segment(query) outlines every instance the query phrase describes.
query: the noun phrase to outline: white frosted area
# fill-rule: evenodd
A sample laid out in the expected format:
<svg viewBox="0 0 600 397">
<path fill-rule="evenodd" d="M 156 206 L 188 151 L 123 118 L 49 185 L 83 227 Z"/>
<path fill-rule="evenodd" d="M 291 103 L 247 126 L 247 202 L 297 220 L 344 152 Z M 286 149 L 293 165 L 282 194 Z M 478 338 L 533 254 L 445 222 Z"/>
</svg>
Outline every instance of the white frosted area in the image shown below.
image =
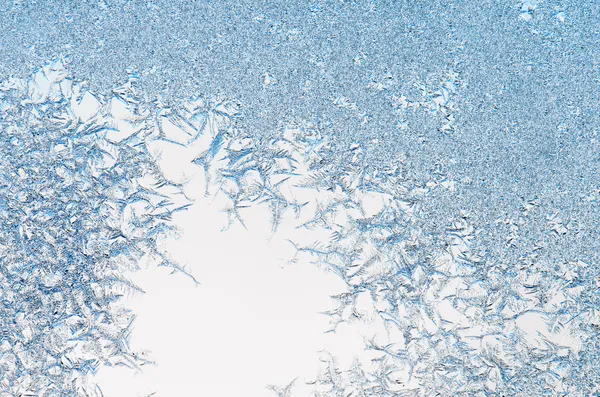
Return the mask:
<svg viewBox="0 0 600 397">
<path fill-rule="evenodd" d="M 344 284 L 339 278 L 308 262 L 288 263 L 293 255 L 293 247 L 286 239 L 293 237 L 302 238 L 302 231 L 295 228 L 294 222 L 284 222 L 274 236 L 271 232 L 269 214 L 258 207 L 243 213 L 248 231 L 238 224 L 223 232 L 227 217 L 220 211 L 222 204 L 210 197 L 203 197 L 203 177 L 196 167 L 196 176 L 187 184 L 186 193 L 198 199 L 188 211 L 176 215 L 175 222 L 182 230 L 182 238 L 169 242 L 169 252 L 201 283 L 197 287 L 184 275 L 169 275 L 169 270 L 152 267 L 137 272 L 130 277 L 146 293 L 128 297 L 126 304 L 137 314 L 131 347 L 149 350 L 149 358 L 157 362 L 156 366 L 147 366 L 137 375 L 125 368 L 102 368 L 96 378 L 107 397 L 129 396 L 155 392 L 157 396 L 193 395 L 230 396 L 272 396 L 272 392 L 266 389 L 267 384 L 285 385 L 301 374 L 315 377 L 319 363 L 319 351 L 327 348 L 349 364 L 354 356 L 361 353 L 363 340 L 355 330 L 339 330 L 337 334 L 327 333 L 329 319 L 320 313 L 332 307 L 329 296 L 343 291 Z M 177 167 L 179 157 L 171 157 L 163 150 L 165 170 L 173 175 L 182 170 Z"/>
</svg>

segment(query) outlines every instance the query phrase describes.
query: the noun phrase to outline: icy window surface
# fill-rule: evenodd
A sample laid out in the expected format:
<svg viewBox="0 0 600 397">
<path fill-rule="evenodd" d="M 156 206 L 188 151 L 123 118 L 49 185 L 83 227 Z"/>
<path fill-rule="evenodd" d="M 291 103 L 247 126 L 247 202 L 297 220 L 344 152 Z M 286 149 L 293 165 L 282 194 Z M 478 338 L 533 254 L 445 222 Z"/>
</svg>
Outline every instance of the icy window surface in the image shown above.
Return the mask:
<svg viewBox="0 0 600 397">
<path fill-rule="evenodd" d="M 317 267 L 338 277 L 345 289 L 327 312 L 331 335 L 349 326 L 364 336 L 364 345 L 351 366 L 331 352 L 322 352 L 319 374 L 265 389 L 278 396 L 586 396 L 599 394 L 600 281 L 598 232 L 599 164 L 600 5 L 593 1 L 322 1 L 258 3 L 254 1 L 153 1 L 45 2 L 0 0 L 0 390 L 4 395 L 100 395 L 93 378 L 98 368 L 117 365 L 139 367 L 151 360 L 127 345 L 135 314 L 120 302 L 122 294 L 142 292 L 128 276 L 143 264 L 164 265 L 196 282 L 195 276 L 171 257 L 164 242 L 178 236 L 173 218 L 193 207 L 198 192 L 219 205 L 228 227 L 250 228 L 247 213 L 260 208 L 272 239 L 291 227 L 305 234 L 305 239 L 289 238 L 290 263 Z M 201 175 L 202 183 L 191 186 L 191 175 Z M 172 171 L 174 162 L 186 171 Z"/>
</svg>

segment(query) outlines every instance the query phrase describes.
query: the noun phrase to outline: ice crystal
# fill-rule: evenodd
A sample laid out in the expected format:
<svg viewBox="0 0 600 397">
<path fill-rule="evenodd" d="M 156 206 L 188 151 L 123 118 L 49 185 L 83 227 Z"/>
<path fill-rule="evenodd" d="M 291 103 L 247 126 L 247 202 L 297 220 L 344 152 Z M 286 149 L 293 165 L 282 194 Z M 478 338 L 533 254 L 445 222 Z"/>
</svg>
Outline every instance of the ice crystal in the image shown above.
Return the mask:
<svg viewBox="0 0 600 397">
<path fill-rule="evenodd" d="M 106 97 L 95 96 L 69 77 L 61 62 L 56 61 L 36 71 L 30 78 L 6 80 L 0 86 L 0 250 L 0 391 L 3 396 L 60 396 L 99 395 L 100 391 L 87 379 L 102 365 L 121 365 L 138 367 L 149 361 L 128 347 L 128 339 L 134 315 L 119 305 L 119 297 L 137 287 L 122 274 L 137 269 L 142 258 L 153 258 L 157 264 L 177 267 L 159 246 L 160 239 L 175 229 L 168 219 L 169 212 L 180 206 L 175 193 L 164 193 L 165 179 L 146 144 L 158 135 L 152 125 L 152 113 L 141 105 L 134 88 L 135 77 Z"/>
<path fill-rule="evenodd" d="M 598 337 L 598 269 L 575 257 L 571 261 L 540 260 L 544 245 L 535 245 L 529 256 L 496 258 L 484 249 L 468 211 L 462 210 L 435 235 L 422 212 L 429 196 L 437 194 L 454 194 L 460 182 L 433 173 L 428 180 L 416 180 L 410 173 L 409 164 L 401 158 L 385 167 L 375 167 L 367 163 L 368 149 L 354 143 L 344 152 L 336 152 L 317 128 L 309 123 L 287 125 L 274 140 L 251 139 L 230 116 L 216 124 L 201 162 L 211 183 L 206 187 L 210 194 L 222 194 L 229 203 L 230 221 L 244 222 L 239 209 L 265 204 L 269 208 L 274 232 L 286 213 L 292 210 L 298 219 L 297 227 L 329 232 L 330 238 L 303 246 L 292 241 L 298 252 L 341 277 L 346 283 L 348 291 L 333 297 L 338 306 L 325 313 L 331 317 L 333 333 L 341 323 L 380 322 L 386 331 L 368 340 L 364 348 L 376 354 L 370 363 L 358 362 L 351 368 L 341 369 L 332 357 L 326 371 L 315 380 L 315 395 L 331 396 L 530 395 L 586 395 L 594 391 L 594 382 L 580 381 L 578 374 L 585 372 L 590 379 L 598 377 L 593 361 Z M 523 202 L 522 214 L 504 220 L 507 249 L 523 243 L 521 236 L 527 218 L 539 209 L 536 199 Z M 567 234 L 574 226 L 555 210 L 545 217 L 545 228 L 538 230 L 540 240 L 549 233 L 558 239 Z M 365 207 L 368 197 L 377 197 L 382 204 L 369 214 Z M 300 202 L 295 198 L 303 190 L 311 191 L 308 202 Z M 317 191 L 329 192 L 325 199 L 318 199 Z"/>
<path fill-rule="evenodd" d="M 287 220 L 316 236 L 311 244 L 291 241 L 298 255 L 292 260 L 308 259 L 341 277 L 347 290 L 333 297 L 337 305 L 326 312 L 334 334 L 341 326 L 369 323 L 381 325 L 375 335 L 365 335 L 365 349 L 372 357 L 344 368 L 333 355 L 324 358 L 322 371 L 312 383 L 315 396 L 584 396 L 597 394 L 600 315 L 598 256 L 597 113 L 598 6 L 593 2 L 520 1 L 472 2 L 298 2 L 284 6 L 242 1 L 193 3 L 159 0 L 152 2 L 90 2 L 74 5 L 17 1 L 0 8 L 1 43 L 0 138 L 1 295 L 0 390 L 8 395 L 76 395 L 94 392 L 84 379 L 100 365 L 143 364 L 126 346 L 132 315 L 118 307 L 119 294 L 136 286 L 122 276 L 145 256 L 185 273 L 158 248 L 161 236 L 172 231 L 171 216 L 191 203 L 182 190 L 186 180 L 169 178 L 157 165 L 156 144 L 177 148 L 206 174 L 205 194 L 223 201 L 229 224 L 244 223 L 244 211 L 253 205 L 268 208 L 273 234 Z M 68 54 L 76 72 L 98 88 L 122 79 L 123 65 L 134 65 L 128 83 L 101 97 L 70 78 L 59 63 L 47 66 L 26 80 L 6 77 L 56 54 Z M 269 387 L 277 395 L 294 393 L 293 385 Z M 203 96 L 183 101 L 192 92 Z"/>
</svg>

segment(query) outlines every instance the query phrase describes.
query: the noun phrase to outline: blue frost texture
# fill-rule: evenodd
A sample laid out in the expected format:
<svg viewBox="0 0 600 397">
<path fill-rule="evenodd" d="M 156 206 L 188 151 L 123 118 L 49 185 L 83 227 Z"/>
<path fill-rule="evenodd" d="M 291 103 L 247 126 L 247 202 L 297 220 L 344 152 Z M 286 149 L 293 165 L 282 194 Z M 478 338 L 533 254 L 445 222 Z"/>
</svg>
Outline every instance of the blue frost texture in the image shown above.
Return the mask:
<svg viewBox="0 0 600 397">
<path fill-rule="evenodd" d="M 100 1 L 69 7 L 66 2 L 5 1 L 0 8 L 1 51 L 0 71 L 0 396 L 101 396 L 92 376 L 101 366 L 124 365 L 135 369 L 151 362 L 127 346 L 134 315 L 119 303 L 122 295 L 140 289 L 124 275 L 148 261 L 195 278 L 168 256 L 160 241 L 178 234 L 171 216 L 194 205 L 183 192 L 184 184 L 167 178 L 150 148 L 156 141 L 194 152 L 189 160 L 206 174 L 206 196 L 224 198 L 229 224 L 244 223 L 243 208 L 267 206 L 273 234 L 292 213 L 297 228 L 316 232 L 312 244 L 290 241 L 296 251 L 295 261 L 311 261 L 342 279 L 347 290 L 333 297 L 337 305 L 328 311 L 332 334 L 342 325 L 382 323 L 385 331 L 365 339 L 364 349 L 372 359 L 344 367 L 333 354 L 324 354 L 321 373 L 309 384 L 313 397 L 600 396 L 600 278 L 598 232 L 598 107 L 599 2 L 586 1 L 322 1 L 269 6 L 255 2 L 187 2 L 157 0 L 150 2 Z M 70 76 L 64 64 L 70 57 L 76 71 L 101 88 L 113 84 L 128 65 L 139 65 L 139 73 L 130 68 L 128 81 L 102 96 Z M 50 63 L 25 78 L 7 77 L 61 53 L 70 55 Z M 298 380 L 268 389 L 279 396 L 293 397 Z M 375 198 L 381 205 L 374 210 L 367 204 Z"/>
<path fill-rule="evenodd" d="M 88 378 L 102 365 L 123 365 L 134 368 L 148 363 L 144 357 L 128 348 L 128 339 L 134 315 L 119 305 L 119 297 L 138 288 L 122 274 L 137 269 L 141 258 L 149 258 L 157 264 L 183 271 L 157 245 L 160 238 L 177 232 L 170 222 L 170 213 L 178 208 L 176 194 L 160 193 L 166 182 L 145 144 L 153 138 L 150 110 L 141 105 L 136 96 L 132 80 L 124 86 L 116 88 L 111 98 L 97 98 L 69 77 L 61 62 L 56 61 L 36 71 L 29 79 L 11 79 L 0 83 L 0 392 L 4 396 L 61 396 L 102 395 Z M 113 114 L 119 103 L 128 109 L 129 135 L 115 128 L 117 121 Z"/>
</svg>

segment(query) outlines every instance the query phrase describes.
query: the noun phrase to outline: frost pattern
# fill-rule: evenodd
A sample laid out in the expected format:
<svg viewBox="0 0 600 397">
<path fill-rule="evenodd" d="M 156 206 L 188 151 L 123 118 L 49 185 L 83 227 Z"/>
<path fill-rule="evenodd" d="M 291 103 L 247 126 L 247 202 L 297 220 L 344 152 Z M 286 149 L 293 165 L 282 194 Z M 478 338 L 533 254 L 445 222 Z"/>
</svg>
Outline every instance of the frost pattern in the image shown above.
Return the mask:
<svg viewBox="0 0 600 397">
<path fill-rule="evenodd" d="M 449 179 L 441 173 L 434 174 L 427 180 L 417 180 L 411 176 L 410 165 L 402 156 L 385 167 L 374 167 L 367 161 L 369 149 L 353 143 L 346 151 L 335 151 L 314 124 L 292 123 L 283 128 L 276 138 L 268 140 L 252 139 L 235 121 L 237 107 L 231 102 L 220 111 L 205 112 L 205 117 L 216 121 L 204 151 L 194 160 L 206 170 L 208 195 L 223 194 L 229 201 L 227 208 L 231 221 L 243 222 L 242 210 L 252 205 L 266 205 L 270 209 L 273 233 L 287 213 L 295 214 L 298 227 L 328 233 L 331 237 L 306 246 L 295 244 L 298 253 L 340 276 L 347 283 L 347 292 L 334 297 L 339 305 L 327 313 L 331 318 L 332 332 L 342 323 L 382 323 L 386 331 L 366 339 L 365 349 L 373 353 L 372 360 L 366 363 L 358 361 L 350 368 L 339 368 L 334 357 L 326 358 L 324 371 L 314 382 L 314 396 L 511 396 L 556 395 L 583 396 L 597 391 L 599 373 L 596 364 L 600 326 L 598 291 L 600 280 L 597 267 L 576 258 L 564 263 L 540 260 L 545 243 L 534 246 L 528 256 L 496 258 L 481 243 L 468 211 L 464 210 L 448 221 L 442 233 L 434 234 L 422 209 L 429 197 L 438 194 L 453 194 L 461 182 Z M 496 222 L 507 225 L 505 242 L 508 249 L 516 243 L 527 222 L 542 217 L 547 223 L 538 233 L 538 241 L 553 241 L 569 232 L 568 223 L 556 211 L 544 217 L 537 200 L 528 200 L 514 217 Z M 301 190 L 329 192 L 326 199 L 301 202 L 297 198 Z M 364 205 L 373 198 L 381 204 L 368 215 Z M 280 396 L 285 388 L 270 388 Z M 193 112 L 182 117 L 190 119 Z M 340 98 L 338 104 L 348 104 Z"/>
<path fill-rule="evenodd" d="M 365 338 L 365 348 L 372 356 L 344 369 L 331 354 L 323 359 L 323 372 L 312 382 L 313 396 L 472 396 L 591 395 L 600 383 L 597 361 L 600 325 L 599 298 L 600 276 L 597 266 L 575 256 L 567 261 L 553 260 L 546 247 L 575 232 L 576 224 L 564 213 L 539 203 L 535 198 L 523 201 L 522 209 L 489 225 L 476 225 L 466 208 L 445 220 L 424 211 L 433 197 L 451 197 L 470 180 L 454 180 L 440 169 L 425 178 L 413 172 L 410 159 L 400 155 L 383 166 L 370 160 L 372 147 L 356 142 L 341 150 L 314 122 L 292 121 L 268 137 L 255 137 L 242 122 L 240 103 L 219 98 L 195 98 L 175 106 L 143 102 L 135 93 L 135 76 L 109 98 L 97 98 L 67 78 L 63 68 L 56 64 L 39 71 L 30 81 L 12 80 L 2 85 L 2 178 L 3 322 L 2 356 L 3 388 L 11 394 L 76 395 L 86 389 L 82 378 L 100 365 L 143 364 L 143 359 L 130 352 L 125 341 L 132 316 L 116 305 L 122 287 L 135 287 L 120 275 L 127 269 L 134 269 L 142 256 L 154 256 L 161 263 L 185 273 L 158 248 L 160 237 L 173 231 L 169 215 L 190 205 L 182 190 L 182 183 L 163 175 L 147 145 L 158 142 L 181 149 L 182 159 L 197 165 L 206 173 L 206 195 L 225 200 L 229 221 L 244 224 L 243 211 L 250 206 L 266 206 L 270 211 L 273 234 L 292 215 L 298 227 L 329 236 L 306 246 L 294 241 L 298 260 L 305 257 L 339 276 L 347 285 L 346 292 L 334 297 L 338 305 L 329 312 L 332 333 L 343 323 L 378 323 L 383 331 Z M 411 106 L 404 96 L 394 97 L 400 115 L 410 107 L 423 107 L 443 117 L 440 133 L 449 134 L 455 129 L 452 113 L 458 77 L 452 73 L 437 91 L 423 88 L 423 102 Z M 361 110 L 350 98 L 337 97 L 332 104 L 361 118 Z M 485 233 L 492 229 L 504 236 L 504 247 L 486 247 Z M 268 386 L 277 395 L 293 395 L 294 381 L 286 386 Z"/>
<path fill-rule="evenodd" d="M 70 79 L 61 62 L 57 61 L 39 70 L 28 79 L 11 79 L 0 84 L 0 300 L 0 396 L 59 396 L 102 395 L 99 390 L 88 378 L 102 365 L 123 365 L 134 368 L 149 363 L 145 358 L 128 347 L 128 338 L 134 315 L 119 305 L 119 297 L 137 288 L 124 276 L 125 272 L 137 269 L 142 259 L 183 271 L 159 248 L 161 238 L 176 231 L 169 220 L 170 212 L 181 206 L 176 189 L 170 191 L 154 158 L 147 149 L 147 142 L 158 137 L 148 110 L 141 104 L 135 93 L 133 77 L 126 85 L 116 88 L 110 98 L 95 97 L 80 84 Z"/>
</svg>

